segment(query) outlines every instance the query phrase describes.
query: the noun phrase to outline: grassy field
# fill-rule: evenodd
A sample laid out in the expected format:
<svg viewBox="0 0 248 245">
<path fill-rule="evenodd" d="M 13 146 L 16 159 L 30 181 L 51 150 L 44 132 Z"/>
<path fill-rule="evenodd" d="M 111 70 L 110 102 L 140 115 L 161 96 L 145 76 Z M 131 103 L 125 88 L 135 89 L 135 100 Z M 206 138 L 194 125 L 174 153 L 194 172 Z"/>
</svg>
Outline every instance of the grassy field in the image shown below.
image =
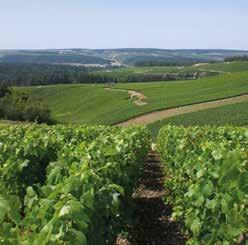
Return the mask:
<svg viewBox="0 0 248 245">
<path fill-rule="evenodd" d="M 241 126 L 248 125 L 248 101 L 246 102 L 223 106 L 218 108 L 205 110 L 197 112 L 189 113 L 173 117 L 153 123 L 148 126 L 152 133 L 153 139 L 155 139 L 159 131 L 164 125 L 168 124 L 188 126 L 199 125 L 232 125 Z"/>
<path fill-rule="evenodd" d="M 136 90 L 144 94 L 147 98 L 146 100 L 147 104 L 143 106 L 137 106 L 130 100 L 127 92 L 123 91 L 112 91 L 104 89 L 104 85 L 81 84 L 73 85 L 63 85 L 36 87 L 22 88 L 20 89 L 28 91 L 33 95 L 41 98 L 48 104 L 54 119 L 61 123 L 114 124 L 125 120 L 132 117 L 152 111 L 207 101 L 248 93 L 248 72 L 243 72 L 195 80 L 180 81 L 172 82 L 163 82 L 131 84 L 119 84 L 114 88 L 123 89 L 129 89 Z"/>
</svg>

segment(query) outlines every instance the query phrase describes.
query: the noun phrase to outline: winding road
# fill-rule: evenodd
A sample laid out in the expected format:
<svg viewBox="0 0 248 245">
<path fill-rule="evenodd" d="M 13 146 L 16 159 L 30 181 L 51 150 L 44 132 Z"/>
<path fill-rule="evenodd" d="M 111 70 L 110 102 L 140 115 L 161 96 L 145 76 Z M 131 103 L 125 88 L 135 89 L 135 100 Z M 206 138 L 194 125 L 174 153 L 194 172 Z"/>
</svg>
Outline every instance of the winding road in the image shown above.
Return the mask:
<svg viewBox="0 0 248 245">
<path fill-rule="evenodd" d="M 244 95 L 221 99 L 205 102 L 190 105 L 182 106 L 178 107 L 169 109 L 165 109 L 144 114 L 127 120 L 116 125 L 120 126 L 141 125 L 145 125 L 150 124 L 157 121 L 171 117 L 179 115 L 203 110 L 208 109 L 220 107 L 226 105 L 234 104 L 236 103 L 248 101 L 248 94 L 244 94 Z"/>
<path fill-rule="evenodd" d="M 133 103 L 138 106 L 142 106 L 147 104 L 146 100 L 145 102 L 146 97 L 145 95 L 137 91 L 132 90 L 120 89 L 113 88 L 107 87 L 109 88 L 105 88 L 106 90 L 117 91 L 128 92 L 129 95 L 131 100 L 133 100 Z M 135 100 L 132 99 L 135 98 Z"/>
</svg>

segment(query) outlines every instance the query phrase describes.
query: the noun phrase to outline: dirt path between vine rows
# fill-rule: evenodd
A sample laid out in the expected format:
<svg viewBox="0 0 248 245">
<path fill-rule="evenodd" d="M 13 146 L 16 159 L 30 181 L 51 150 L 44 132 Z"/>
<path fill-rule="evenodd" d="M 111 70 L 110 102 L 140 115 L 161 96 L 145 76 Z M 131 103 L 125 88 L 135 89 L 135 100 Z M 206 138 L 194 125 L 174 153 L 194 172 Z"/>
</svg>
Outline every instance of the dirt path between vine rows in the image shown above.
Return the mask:
<svg viewBox="0 0 248 245">
<path fill-rule="evenodd" d="M 180 226 L 171 219 L 172 208 L 169 206 L 164 204 L 163 198 L 170 194 L 164 190 L 164 184 L 165 178 L 164 171 L 164 167 L 154 152 L 151 152 L 147 157 L 144 164 L 143 174 L 141 178 L 138 186 L 133 195 L 133 200 L 135 204 L 135 208 L 133 216 L 133 223 L 129 228 L 127 238 L 118 237 L 116 244 L 117 245 L 184 245 L 186 239 L 180 232 Z"/>
<path fill-rule="evenodd" d="M 132 118 L 126 121 L 122 122 L 116 125 L 122 126 L 139 125 L 146 125 L 160 120 L 179 115 L 203 110 L 208 109 L 220 107 L 226 105 L 234 104 L 236 103 L 248 101 L 248 94 L 243 95 L 227 98 L 205 102 L 189 105 L 173 108 L 169 109 L 165 109 L 148 113 Z"/>
</svg>

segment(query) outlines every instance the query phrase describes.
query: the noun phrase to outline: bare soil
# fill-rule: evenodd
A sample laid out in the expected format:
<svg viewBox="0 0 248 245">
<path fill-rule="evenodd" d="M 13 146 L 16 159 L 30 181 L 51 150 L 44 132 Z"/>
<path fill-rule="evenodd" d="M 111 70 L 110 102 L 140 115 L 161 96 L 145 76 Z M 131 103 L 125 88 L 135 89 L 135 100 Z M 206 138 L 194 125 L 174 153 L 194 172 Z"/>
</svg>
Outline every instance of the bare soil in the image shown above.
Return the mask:
<svg viewBox="0 0 248 245">
<path fill-rule="evenodd" d="M 163 199 L 167 194 L 164 188 L 164 182 L 165 178 L 163 165 L 153 151 L 147 157 L 144 166 L 144 170 L 138 186 L 133 195 L 133 200 L 135 203 L 135 209 L 133 217 L 133 224 L 129 227 L 128 236 L 127 238 L 118 237 L 115 245 L 184 245 L 186 241 L 185 237 L 181 234 L 179 225 L 171 219 L 172 208 L 164 203 Z"/>
<path fill-rule="evenodd" d="M 132 90 L 118 89 L 112 88 L 108 87 L 110 88 L 106 88 L 107 90 L 120 91 L 128 92 L 129 95 L 131 100 L 132 100 L 134 104 L 138 106 L 142 106 L 147 104 L 146 100 L 145 102 L 146 97 L 145 95 L 139 92 Z"/>
</svg>

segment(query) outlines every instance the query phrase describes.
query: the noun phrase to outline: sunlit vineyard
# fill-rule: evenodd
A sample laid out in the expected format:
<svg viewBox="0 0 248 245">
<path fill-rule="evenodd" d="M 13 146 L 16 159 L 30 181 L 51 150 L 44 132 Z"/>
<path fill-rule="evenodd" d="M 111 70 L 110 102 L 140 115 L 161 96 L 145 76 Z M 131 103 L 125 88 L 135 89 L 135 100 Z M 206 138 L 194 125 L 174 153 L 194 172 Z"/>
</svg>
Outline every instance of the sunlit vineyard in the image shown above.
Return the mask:
<svg viewBox="0 0 248 245">
<path fill-rule="evenodd" d="M 45 126 L 20 126 L 4 127 L 0 131 L 0 244 L 68 244 L 105 244 L 111 241 L 115 226 L 120 220 L 125 207 L 123 204 L 130 196 L 135 183 L 139 175 L 142 162 L 150 146 L 150 139 L 148 131 L 143 128 L 133 128 L 123 129 L 115 127 L 97 127 L 55 126 L 51 127 Z"/>
<path fill-rule="evenodd" d="M 174 218 L 184 223 L 185 231 L 189 238 L 189 244 L 234 244 L 245 240 L 245 235 L 248 231 L 248 158 L 248 132 L 247 128 L 225 127 L 191 127 L 187 128 L 171 126 L 166 126 L 160 132 L 158 138 L 158 150 L 164 163 L 167 176 L 165 183 L 171 194 L 165 198 L 165 201 L 173 205 L 174 209 Z"/>
</svg>

